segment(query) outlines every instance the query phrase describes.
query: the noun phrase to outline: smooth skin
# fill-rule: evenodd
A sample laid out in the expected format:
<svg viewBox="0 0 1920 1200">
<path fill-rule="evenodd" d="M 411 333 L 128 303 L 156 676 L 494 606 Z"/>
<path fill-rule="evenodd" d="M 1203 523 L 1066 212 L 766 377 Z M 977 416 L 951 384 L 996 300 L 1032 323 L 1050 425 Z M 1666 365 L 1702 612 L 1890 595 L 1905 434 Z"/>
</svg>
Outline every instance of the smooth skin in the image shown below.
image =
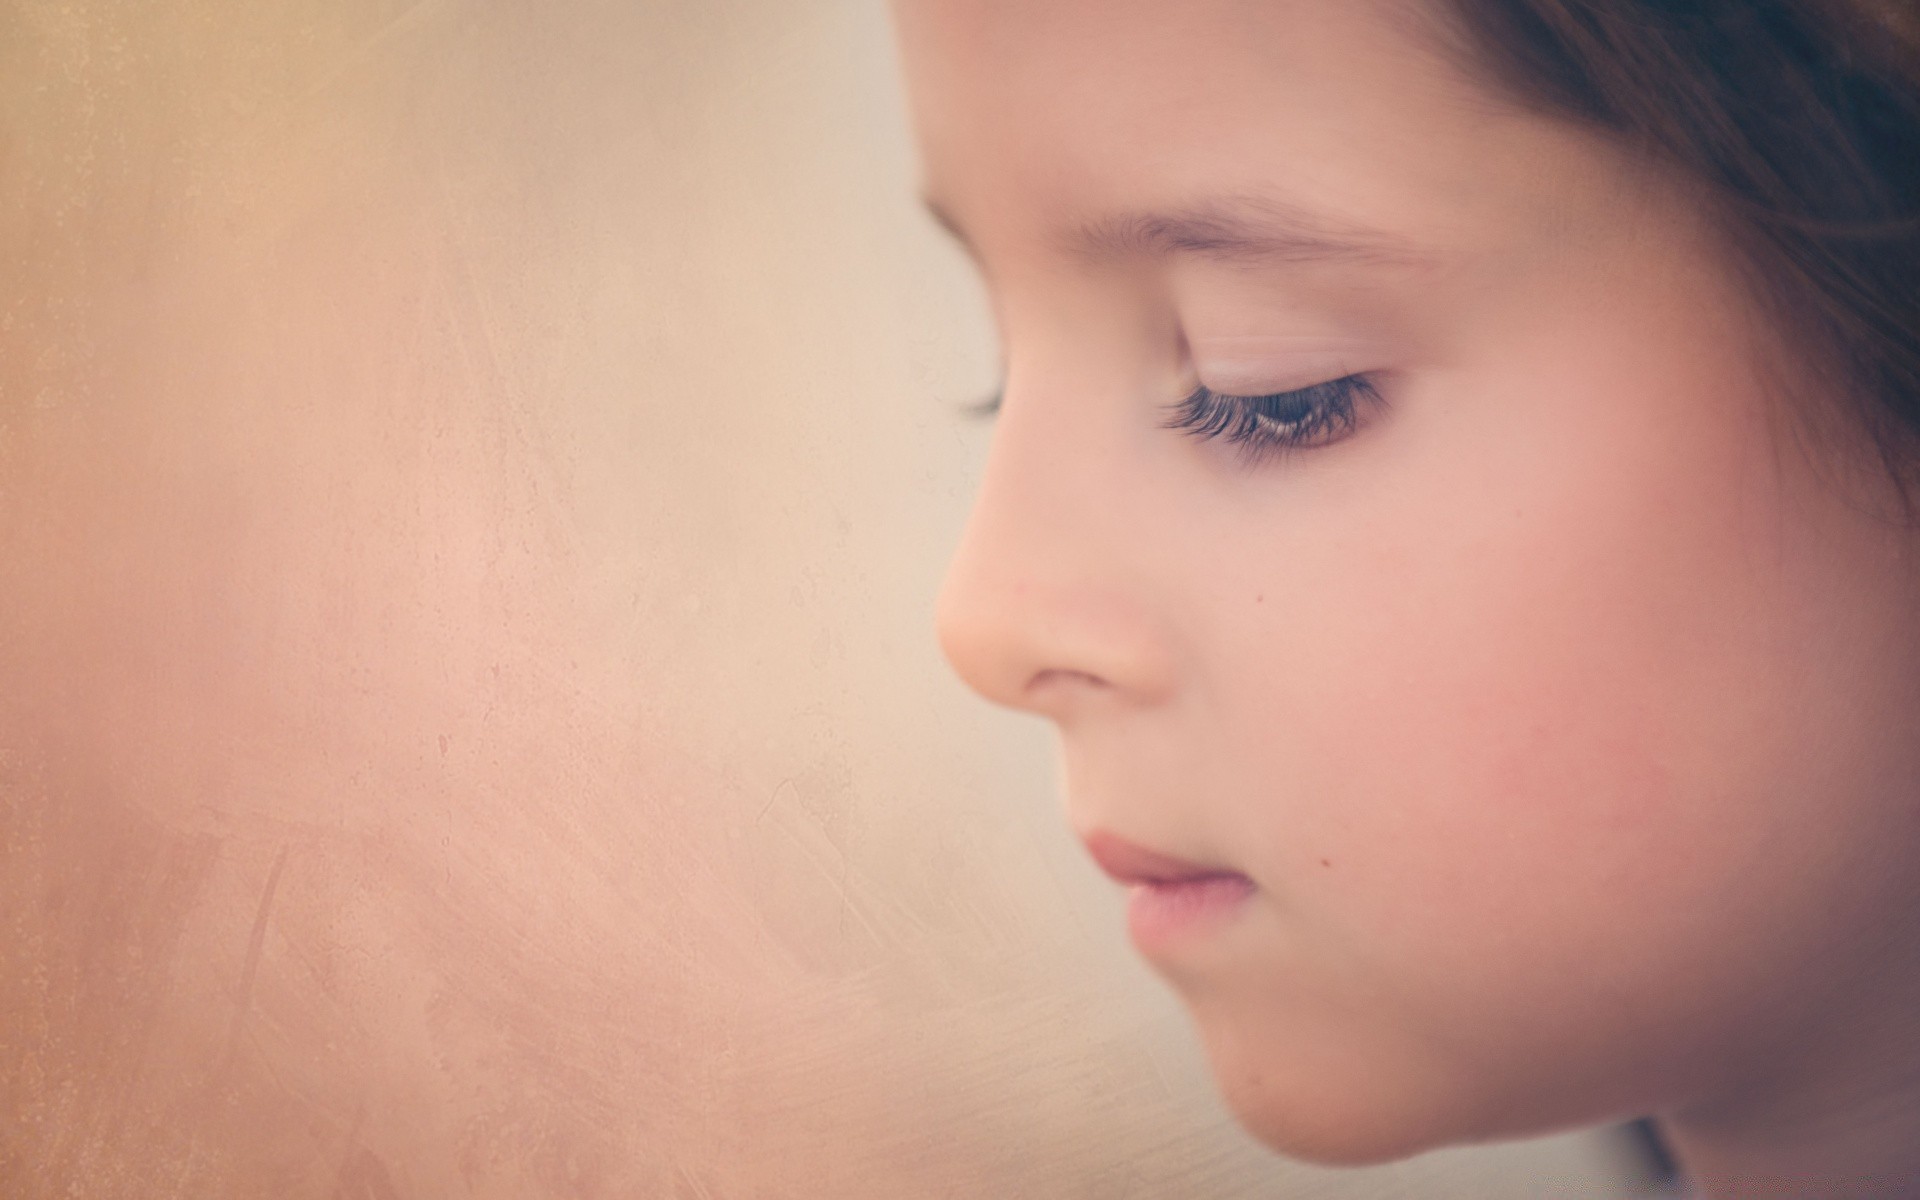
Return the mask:
<svg viewBox="0 0 1920 1200">
<path fill-rule="evenodd" d="M 978 501 L 939 605 L 940 638 L 956 670 L 988 699 L 1045 716 L 1059 728 L 1070 824 L 1252 878 L 1258 891 L 1228 922 L 1157 948 L 1152 963 L 1189 1004 L 1228 1102 L 1251 1131 L 1277 1149 L 1325 1163 L 1377 1162 L 1449 1143 L 1530 1134 L 1656 1111 L 1696 1183 L 1712 1195 L 1899 1196 L 1920 1169 L 1920 537 L 1898 519 L 1878 463 L 1841 433 L 1836 401 L 1782 347 L 1697 199 L 1674 177 L 1590 133 L 1519 109 L 1451 54 L 1436 10 L 1366 0 L 896 0 L 929 202 L 969 248 L 987 281 L 1006 352 L 1006 388 Z M 1256 448 L 1167 426 L 1195 385 L 1247 398 L 1356 375 L 1372 384 L 1347 421 L 1294 448 Z"/>
</svg>

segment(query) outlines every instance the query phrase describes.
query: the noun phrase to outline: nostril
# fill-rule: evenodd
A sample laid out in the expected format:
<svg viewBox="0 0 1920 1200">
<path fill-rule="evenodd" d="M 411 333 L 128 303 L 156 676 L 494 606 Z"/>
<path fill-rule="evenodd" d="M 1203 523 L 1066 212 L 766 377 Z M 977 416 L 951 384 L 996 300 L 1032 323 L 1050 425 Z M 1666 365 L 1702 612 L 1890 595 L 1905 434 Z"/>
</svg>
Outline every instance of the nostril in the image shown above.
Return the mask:
<svg viewBox="0 0 1920 1200">
<path fill-rule="evenodd" d="M 1111 686 L 1107 680 L 1096 674 L 1079 670 L 1055 668 L 1048 668 L 1036 672 L 1026 685 L 1029 692 L 1049 687 L 1078 686 L 1105 689 Z"/>
<path fill-rule="evenodd" d="M 1049 668 L 1034 672 L 1027 681 L 1018 704 L 1023 709 L 1044 715 L 1056 720 L 1065 720 L 1081 703 L 1112 690 L 1113 685 L 1100 675 L 1082 670 L 1059 668 Z"/>
</svg>

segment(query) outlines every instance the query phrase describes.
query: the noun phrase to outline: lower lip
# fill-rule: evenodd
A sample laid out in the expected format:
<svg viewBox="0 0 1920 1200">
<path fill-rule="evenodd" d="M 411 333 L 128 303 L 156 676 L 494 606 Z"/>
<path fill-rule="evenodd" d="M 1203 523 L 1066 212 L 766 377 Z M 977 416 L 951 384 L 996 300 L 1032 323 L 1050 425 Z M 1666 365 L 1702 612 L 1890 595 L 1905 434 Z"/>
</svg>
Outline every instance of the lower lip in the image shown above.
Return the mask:
<svg viewBox="0 0 1920 1200">
<path fill-rule="evenodd" d="M 1127 913 L 1130 936 L 1140 951 L 1149 954 L 1185 943 L 1225 924 L 1245 905 L 1255 889 L 1250 879 L 1237 875 L 1221 875 L 1181 881 L 1139 883 L 1130 887 Z"/>
</svg>

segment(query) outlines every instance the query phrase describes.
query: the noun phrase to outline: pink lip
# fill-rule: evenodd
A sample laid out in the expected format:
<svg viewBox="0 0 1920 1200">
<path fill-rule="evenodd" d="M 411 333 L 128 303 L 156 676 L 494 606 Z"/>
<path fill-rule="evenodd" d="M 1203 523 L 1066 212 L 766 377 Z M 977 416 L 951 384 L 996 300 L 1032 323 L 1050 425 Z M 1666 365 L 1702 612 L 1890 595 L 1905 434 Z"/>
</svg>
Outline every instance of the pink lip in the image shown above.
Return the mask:
<svg viewBox="0 0 1920 1200">
<path fill-rule="evenodd" d="M 1238 911 L 1255 889 L 1251 880 L 1242 873 L 1187 861 L 1153 851 L 1111 834 L 1095 832 L 1084 839 L 1091 856 L 1106 874 L 1129 887 L 1128 921 L 1130 936 L 1143 954 L 1152 955 L 1219 925 Z"/>
<path fill-rule="evenodd" d="M 1159 853 L 1112 834 L 1097 831 L 1084 837 L 1087 849 L 1099 867 L 1116 881 L 1126 885 L 1178 883 L 1223 876 L 1234 876 L 1240 873 L 1202 865 Z"/>
</svg>

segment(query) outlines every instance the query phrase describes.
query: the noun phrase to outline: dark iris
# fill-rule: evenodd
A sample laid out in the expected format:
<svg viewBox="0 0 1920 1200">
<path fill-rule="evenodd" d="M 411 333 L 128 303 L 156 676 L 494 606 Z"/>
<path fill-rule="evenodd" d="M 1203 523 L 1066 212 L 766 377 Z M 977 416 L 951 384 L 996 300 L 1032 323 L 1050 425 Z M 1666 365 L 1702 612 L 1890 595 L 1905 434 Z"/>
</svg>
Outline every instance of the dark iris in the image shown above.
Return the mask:
<svg viewBox="0 0 1920 1200">
<path fill-rule="evenodd" d="M 1282 426 L 1293 426 L 1301 424 L 1313 416 L 1316 411 L 1314 399 L 1303 391 L 1290 392 L 1253 398 L 1247 402 L 1262 418 Z"/>
<path fill-rule="evenodd" d="M 1248 461 L 1257 461 L 1271 455 L 1328 444 L 1353 432 L 1358 423 L 1355 400 L 1378 401 L 1379 397 L 1367 375 L 1352 375 L 1292 390 L 1257 396 L 1236 396 L 1214 392 L 1201 385 L 1175 405 L 1163 426 L 1204 440 L 1221 438 L 1240 447 Z M 1000 390 L 963 410 L 972 417 L 991 417 L 1000 409 L 1004 391 Z"/>
<path fill-rule="evenodd" d="M 1357 427 L 1356 400 L 1378 398 L 1370 381 L 1364 376 L 1354 375 L 1284 392 L 1258 396 L 1235 396 L 1216 393 L 1202 385 L 1176 405 L 1165 426 L 1204 439 L 1221 438 L 1240 447 L 1248 461 L 1257 461 L 1270 455 L 1328 444 L 1349 434 Z"/>
</svg>

